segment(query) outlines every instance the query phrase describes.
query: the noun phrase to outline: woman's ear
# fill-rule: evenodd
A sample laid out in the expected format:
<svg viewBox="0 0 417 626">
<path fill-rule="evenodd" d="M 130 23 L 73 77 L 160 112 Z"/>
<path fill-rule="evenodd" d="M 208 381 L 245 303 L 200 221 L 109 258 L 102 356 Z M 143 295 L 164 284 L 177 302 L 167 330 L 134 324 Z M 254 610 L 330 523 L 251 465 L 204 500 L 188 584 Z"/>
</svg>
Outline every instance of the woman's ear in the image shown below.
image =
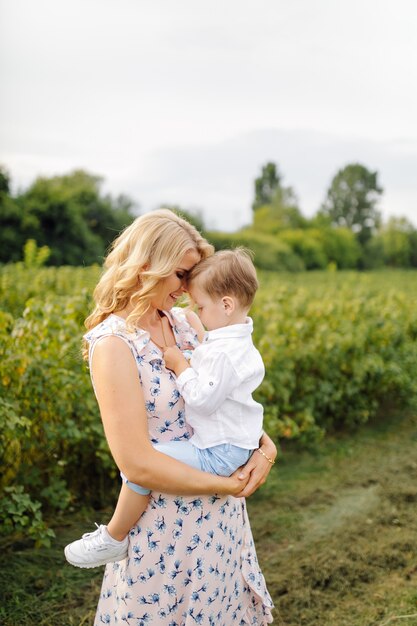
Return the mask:
<svg viewBox="0 0 417 626">
<path fill-rule="evenodd" d="M 235 302 L 233 298 L 229 296 L 224 296 L 222 299 L 223 307 L 227 316 L 229 316 L 234 312 L 235 308 Z"/>
<path fill-rule="evenodd" d="M 147 272 L 150 268 L 150 264 L 148 263 L 141 267 L 137 277 L 137 281 L 138 285 L 141 285 L 142 283 L 142 274 L 143 272 Z"/>
</svg>

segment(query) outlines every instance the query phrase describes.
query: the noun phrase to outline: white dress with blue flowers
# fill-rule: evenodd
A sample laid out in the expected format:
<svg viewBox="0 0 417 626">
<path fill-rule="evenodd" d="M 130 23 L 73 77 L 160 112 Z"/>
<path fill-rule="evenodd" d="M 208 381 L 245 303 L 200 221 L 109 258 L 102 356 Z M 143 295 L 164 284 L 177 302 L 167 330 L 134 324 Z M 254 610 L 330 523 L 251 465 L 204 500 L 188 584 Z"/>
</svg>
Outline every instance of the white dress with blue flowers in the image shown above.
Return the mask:
<svg viewBox="0 0 417 626">
<path fill-rule="evenodd" d="M 252 625 L 263 626 L 272 622 L 271 610 L 272 604 L 257 559 L 244 498 L 209 496 L 194 497 L 174 496 L 153 491 L 151 495 L 150 504 L 138 522 L 130 531 L 128 556 L 125 560 L 106 565 L 94 626 L 105 624 L 135 626 L 247 626 Z M 151 441 L 156 442 L 188 440 L 193 432 L 185 422 L 183 400 L 176 387 L 174 374 L 165 367 L 161 350 L 150 340 L 149 333 L 140 329 L 134 332 L 127 331 L 125 320 L 115 315 L 111 315 L 85 335 L 92 351 L 97 340 L 105 336 L 117 335 L 128 344 L 136 360 L 140 382 L 144 391 Z M 177 344 L 182 350 L 193 349 L 198 343 L 195 331 L 189 326 L 182 309 L 176 307 L 166 314 L 171 324 Z"/>
</svg>

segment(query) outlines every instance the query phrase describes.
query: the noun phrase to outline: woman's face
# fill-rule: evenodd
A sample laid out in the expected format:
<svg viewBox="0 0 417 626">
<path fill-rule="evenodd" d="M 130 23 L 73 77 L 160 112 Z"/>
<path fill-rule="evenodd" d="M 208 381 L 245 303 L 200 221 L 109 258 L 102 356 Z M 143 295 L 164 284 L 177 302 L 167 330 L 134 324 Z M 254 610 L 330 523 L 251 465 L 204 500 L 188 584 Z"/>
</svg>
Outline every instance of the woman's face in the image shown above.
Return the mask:
<svg viewBox="0 0 417 626">
<path fill-rule="evenodd" d="M 170 310 L 185 290 L 184 286 L 187 273 L 199 262 L 201 258 L 199 254 L 196 250 L 189 250 L 184 255 L 171 275 L 162 280 L 157 294 L 152 303 L 154 307 L 160 310 Z"/>
</svg>

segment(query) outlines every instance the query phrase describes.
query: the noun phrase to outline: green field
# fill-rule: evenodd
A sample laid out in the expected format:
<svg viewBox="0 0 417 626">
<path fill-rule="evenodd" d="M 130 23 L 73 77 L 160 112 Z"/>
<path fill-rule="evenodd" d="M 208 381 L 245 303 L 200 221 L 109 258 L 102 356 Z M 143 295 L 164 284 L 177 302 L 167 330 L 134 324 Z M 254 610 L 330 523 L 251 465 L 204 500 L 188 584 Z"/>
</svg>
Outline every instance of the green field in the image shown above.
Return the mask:
<svg viewBox="0 0 417 626">
<path fill-rule="evenodd" d="M 264 488 L 250 499 L 250 513 L 260 557 L 277 608 L 276 623 L 286 626 L 383 626 L 390 624 L 417 624 L 415 523 L 417 460 L 415 449 L 417 438 L 417 273 L 412 271 L 386 271 L 366 273 L 328 271 L 293 274 L 260 273 L 261 287 L 254 306 L 255 338 L 266 364 L 266 378 L 257 394 L 265 409 L 266 430 L 279 442 L 281 460 Z M 87 369 L 81 358 L 80 342 L 99 268 L 27 268 L 20 265 L 0 267 L 0 462 L 0 565 L 1 594 L 0 623 L 6 626 L 91 624 L 102 573 L 79 571 L 64 564 L 62 548 L 67 541 L 105 518 L 104 508 L 113 506 L 117 489 L 116 471 L 106 445 Z"/>
</svg>

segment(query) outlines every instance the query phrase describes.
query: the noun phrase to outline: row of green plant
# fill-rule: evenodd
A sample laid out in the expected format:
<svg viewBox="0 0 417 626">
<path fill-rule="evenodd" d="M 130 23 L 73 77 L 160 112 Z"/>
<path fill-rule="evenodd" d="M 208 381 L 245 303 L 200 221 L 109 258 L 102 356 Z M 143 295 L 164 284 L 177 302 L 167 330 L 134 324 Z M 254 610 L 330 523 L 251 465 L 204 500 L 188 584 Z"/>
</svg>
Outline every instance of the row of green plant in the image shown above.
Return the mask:
<svg viewBox="0 0 417 626">
<path fill-rule="evenodd" d="M 382 409 L 393 404 L 400 407 L 414 406 L 417 398 L 417 312 L 414 305 L 417 287 L 417 276 L 412 272 L 385 272 L 368 274 L 348 273 L 318 273 L 301 275 L 299 281 L 270 274 L 262 277 L 263 286 L 252 311 L 255 321 L 255 339 L 264 359 L 267 375 L 258 393 L 258 399 L 264 404 L 266 428 L 277 438 L 297 439 L 307 443 L 320 439 L 328 430 L 349 430 L 378 417 Z"/>
<path fill-rule="evenodd" d="M 91 292 L 100 268 L 31 268 L 18 264 L 0 267 L 0 457 L 2 470 L 0 474 L 0 533 L 24 532 L 40 543 L 48 543 L 52 534 L 45 521 L 49 515 L 75 504 L 103 505 L 111 501 L 117 487 L 116 471 L 107 447 L 87 368 L 81 357 L 81 340 L 84 319 L 91 305 Z M 265 406 L 265 429 L 278 440 L 294 440 L 306 444 L 317 441 L 327 430 L 352 428 L 376 416 L 387 401 L 402 406 L 415 402 L 417 387 L 417 311 L 414 305 L 417 283 L 413 272 L 385 272 L 369 274 L 338 272 L 315 272 L 302 274 L 266 273 L 260 275 L 261 288 L 252 311 L 255 323 L 255 340 L 265 360 L 266 378 L 256 395 Z"/>
</svg>

